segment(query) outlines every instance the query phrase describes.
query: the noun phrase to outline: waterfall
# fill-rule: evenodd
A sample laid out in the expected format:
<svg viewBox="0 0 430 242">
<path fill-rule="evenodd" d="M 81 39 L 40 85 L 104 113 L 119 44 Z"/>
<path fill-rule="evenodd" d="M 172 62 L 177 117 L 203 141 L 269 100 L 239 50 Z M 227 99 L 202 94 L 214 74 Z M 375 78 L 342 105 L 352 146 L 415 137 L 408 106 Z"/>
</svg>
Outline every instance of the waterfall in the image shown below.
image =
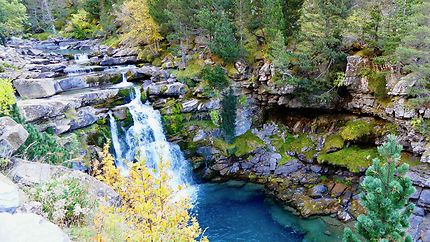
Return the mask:
<svg viewBox="0 0 430 242">
<path fill-rule="evenodd" d="M 122 82 L 118 84 L 115 85 L 115 89 L 116 88 L 126 87 L 133 86 L 133 83 L 129 82 L 128 83 L 127 77 L 127 73 L 125 72 L 120 73 L 122 74 Z"/>
<path fill-rule="evenodd" d="M 82 54 L 76 54 L 74 55 L 74 59 L 76 64 L 85 64 L 89 62 L 88 54 L 84 53 L 80 53 Z"/>
<path fill-rule="evenodd" d="M 145 161 L 147 167 L 157 170 L 160 163 L 168 161 L 170 164 L 170 169 L 167 171 L 171 177 L 170 185 L 175 189 L 179 186 L 187 186 L 192 183 L 191 172 L 187 161 L 184 157 L 178 145 L 168 142 L 164 132 L 159 111 L 154 110 L 151 105 L 142 103 L 140 88 L 136 86 L 134 99 L 127 105 L 130 111 L 133 121 L 133 125 L 127 130 L 124 138 L 126 145 L 125 149 L 121 149 L 119 139 L 117 133 L 112 132 L 112 138 L 117 158 L 121 157 L 130 162 L 136 160 Z M 192 197 L 195 193 L 194 188 L 189 187 L 185 192 Z M 116 123 L 111 115 L 111 129 L 115 129 Z"/>
<path fill-rule="evenodd" d="M 121 175 L 126 176 L 128 176 L 128 168 L 125 162 L 125 160 L 123 156 L 123 151 L 122 151 L 120 142 L 119 137 L 117 123 L 111 111 L 110 110 L 108 114 L 110 118 L 110 127 L 112 139 L 112 143 L 115 151 L 115 163 L 116 165 L 120 171 Z"/>
</svg>

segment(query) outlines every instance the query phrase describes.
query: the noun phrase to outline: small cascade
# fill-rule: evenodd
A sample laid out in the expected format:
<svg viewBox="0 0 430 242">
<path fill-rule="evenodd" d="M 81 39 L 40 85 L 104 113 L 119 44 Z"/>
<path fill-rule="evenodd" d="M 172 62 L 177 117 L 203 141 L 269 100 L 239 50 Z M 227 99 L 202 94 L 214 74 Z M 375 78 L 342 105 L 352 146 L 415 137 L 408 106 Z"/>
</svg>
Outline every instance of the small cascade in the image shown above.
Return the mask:
<svg viewBox="0 0 430 242">
<path fill-rule="evenodd" d="M 81 54 L 76 54 L 74 55 L 74 59 L 76 64 L 85 64 L 89 62 L 88 54 L 84 53 L 79 53 Z"/>
<path fill-rule="evenodd" d="M 120 140 L 119 139 L 118 128 L 117 123 L 111 111 L 110 110 L 108 114 L 110 118 L 110 127 L 112 139 L 112 143 L 115 151 L 115 163 L 118 168 L 123 176 L 128 176 L 128 168 L 125 162 L 125 160 L 123 156 L 123 152 L 121 146 Z"/>
<path fill-rule="evenodd" d="M 133 86 L 133 83 L 129 82 L 128 83 L 127 77 L 127 73 L 125 72 L 120 73 L 122 74 L 122 82 L 118 84 L 115 85 L 116 88 L 129 87 Z"/>
<path fill-rule="evenodd" d="M 126 147 L 122 148 L 117 134 L 118 133 L 112 132 L 112 138 L 117 159 L 119 156 L 122 160 L 133 161 L 138 160 L 145 161 L 148 168 L 152 168 L 156 170 L 161 162 L 170 162 L 169 174 L 172 178 L 170 183 L 173 188 L 180 186 L 191 184 L 192 180 L 190 168 L 178 145 L 168 142 L 164 133 L 160 113 L 148 104 L 142 104 L 140 87 L 134 87 L 135 92 L 134 99 L 127 105 L 133 118 L 133 125 L 126 131 L 125 138 Z M 186 190 L 189 196 L 194 197 L 195 192 L 191 188 Z M 115 120 L 111 116 L 111 128 L 114 129 L 116 124 Z M 123 166 L 120 158 L 118 165 L 119 167 Z"/>
</svg>

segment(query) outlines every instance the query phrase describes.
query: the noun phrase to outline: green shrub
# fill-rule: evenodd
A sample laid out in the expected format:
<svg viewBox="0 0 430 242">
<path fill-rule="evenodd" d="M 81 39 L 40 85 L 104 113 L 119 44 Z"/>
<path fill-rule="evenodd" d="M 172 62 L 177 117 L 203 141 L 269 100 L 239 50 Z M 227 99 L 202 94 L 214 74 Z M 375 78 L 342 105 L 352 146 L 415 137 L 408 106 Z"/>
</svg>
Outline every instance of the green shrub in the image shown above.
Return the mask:
<svg viewBox="0 0 430 242">
<path fill-rule="evenodd" d="M 201 78 L 204 80 L 208 81 L 209 85 L 214 88 L 220 89 L 224 88 L 229 85 L 228 84 L 228 79 L 223 68 L 219 65 L 214 66 L 216 67 L 210 67 L 206 66 L 203 68 Z"/>
<path fill-rule="evenodd" d="M 0 79 L 0 116 L 6 115 L 10 115 L 11 110 L 12 106 L 16 103 L 16 101 L 14 93 L 15 91 L 12 85 L 12 82 L 6 79 Z"/>
<path fill-rule="evenodd" d="M 71 159 L 73 153 L 60 145 L 57 141 L 57 137 L 51 133 L 45 132 L 41 132 L 33 125 L 25 121 L 20 114 L 18 108 L 14 105 L 12 116 L 14 120 L 23 125 L 23 127 L 28 131 L 29 135 L 25 143 L 18 149 L 17 154 L 18 154 L 29 160 L 37 160 L 41 162 L 45 162 L 51 164 L 65 164 L 65 162 Z"/>
<path fill-rule="evenodd" d="M 5 158 L 0 158 L 0 170 L 4 170 L 9 166 L 10 162 L 10 160 Z"/>
<path fill-rule="evenodd" d="M 233 94 L 233 89 L 232 91 L 231 87 L 224 97 L 221 102 L 222 109 L 221 114 L 221 124 L 220 126 L 223 133 L 223 135 L 226 141 L 230 143 L 232 140 L 234 136 L 236 124 L 237 97 Z"/>
<path fill-rule="evenodd" d="M 65 176 L 59 178 L 40 185 L 31 191 L 34 200 L 42 204 L 42 210 L 46 218 L 62 227 L 64 226 L 68 227 L 74 225 L 80 225 L 84 223 L 87 216 L 91 214 L 95 204 L 90 198 L 88 190 L 78 179 Z"/>
<path fill-rule="evenodd" d="M 371 134 L 372 130 L 372 124 L 366 121 L 362 120 L 354 120 L 356 121 L 351 121 L 347 122 L 346 126 L 341 130 L 340 134 L 344 141 L 356 141 L 367 136 Z"/>
</svg>

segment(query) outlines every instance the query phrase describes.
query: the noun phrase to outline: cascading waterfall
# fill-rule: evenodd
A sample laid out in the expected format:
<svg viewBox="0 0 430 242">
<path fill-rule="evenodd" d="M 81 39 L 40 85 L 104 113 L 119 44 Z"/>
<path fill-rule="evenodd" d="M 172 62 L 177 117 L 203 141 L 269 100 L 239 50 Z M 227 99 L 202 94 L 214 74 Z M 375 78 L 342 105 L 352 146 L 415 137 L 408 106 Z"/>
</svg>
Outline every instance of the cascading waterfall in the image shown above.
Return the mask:
<svg viewBox="0 0 430 242">
<path fill-rule="evenodd" d="M 125 162 L 125 157 L 123 157 L 123 152 L 121 147 L 122 147 L 119 139 L 118 128 L 117 123 L 111 111 L 110 110 L 108 114 L 110 118 L 110 127 L 113 147 L 115 151 L 115 163 L 118 168 L 120 171 L 121 175 L 126 176 L 128 176 L 128 168 Z"/>
<path fill-rule="evenodd" d="M 81 54 L 76 54 L 74 55 L 74 59 L 76 64 L 85 64 L 89 62 L 88 54 L 84 53 L 79 53 Z"/>
<path fill-rule="evenodd" d="M 126 131 L 125 138 L 126 147 L 121 147 L 121 145 L 115 120 L 110 113 L 110 119 L 112 134 L 112 140 L 116 155 L 117 165 L 122 169 L 127 166 L 120 162 L 125 161 L 145 160 L 147 167 L 157 169 L 160 162 L 170 162 L 170 168 L 168 172 L 171 177 L 170 185 L 174 188 L 187 186 L 186 193 L 194 198 L 195 189 L 187 185 L 192 184 L 192 180 L 190 168 L 178 145 L 168 142 L 164 133 L 160 113 L 154 109 L 151 105 L 142 103 L 141 98 L 140 87 L 135 87 L 135 95 L 133 100 L 127 105 L 130 111 L 133 121 L 133 125 Z"/>
</svg>

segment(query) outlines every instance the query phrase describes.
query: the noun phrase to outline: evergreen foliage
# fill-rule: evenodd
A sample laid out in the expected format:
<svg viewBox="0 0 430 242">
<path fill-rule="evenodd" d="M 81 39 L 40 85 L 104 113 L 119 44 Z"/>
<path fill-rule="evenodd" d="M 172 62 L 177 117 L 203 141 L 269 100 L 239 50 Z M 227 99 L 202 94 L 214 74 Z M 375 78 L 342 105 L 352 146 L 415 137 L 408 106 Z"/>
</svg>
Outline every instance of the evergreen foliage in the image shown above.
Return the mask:
<svg viewBox="0 0 430 242">
<path fill-rule="evenodd" d="M 224 138 L 228 143 L 232 142 L 235 134 L 236 113 L 237 105 L 237 97 L 234 95 L 232 87 L 229 90 L 224 96 L 221 102 L 222 109 L 221 114 L 221 124 L 220 126 L 223 133 Z"/>
<path fill-rule="evenodd" d="M 27 123 L 21 115 L 17 106 L 15 104 L 12 111 L 12 116 L 14 120 L 18 123 L 22 124 L 29 134 L 29 135 L 25 143 L 18 149 L 17 154 L 27 159 L 32 161 L 36 160 L 41 162 L 45 162 L 51 164 L 66 164 L 65 162 L 69 160 L 73 157 L 73 153 L 59 144 L 56 136 L 51 133 L 46 132 L 40 132 L 33 124 Z"/>
<path fill-rule="evenodd" d="M 227 86 L 228 86 L 228 79 L 223 68 L 219 65 L 214 66 L 216 67 L 211 67 L 207 66 L 202 70 L 202 74 L 201 75 L 202 79 L 208 81 L 208 82 L 210 86 L 220 90 L 221 89 Z"/>
<path fill-rule="evenodd" d="M 27 19 L 26 11 L 26 7 L 22 4 L 20 0 L 0 0 L 0 44 L 6 44 L 6 39 L 14 35 L 19 33 L 24 30 L 24 25 Z"/>
<path fill-rule="evenodd" d="M 400 45 L 396 50 L 397 61 L 402 64 L 404 73 L 412 73 L 412 75 L 409 79 L 409 86 L 412 86 L 409 90 L 410 95 L 414 97 L 415 103 L 421 104 L 430 102 L 430 1 L 424 1 L 420 4 L 415 5 L 414 9 L 414 14 L 410 15 L 409 20 L 406 24 L 408 32 L 402 39 Z"/>
<path fill-rule="evenodd" d="M 366 171 L 366 177 L 361 185 L 363 192 L 361 195 L 361 203 L 367 211 L 366 215 L 360 215 L 357 220 L 356 226 L 357 236 L 349 228 L 345 230 L 344 237 L 344 241 L 362 241 L 361 238 L 365 241 L 385 241 L 389 242 L 412 241 L 412 238 L 405 233 L 409 225 L 409 217 L 414 209 L 414 205 L 408 202 L 409 198 L 415 191 L 411 181 L 406 175 L 409 168 L 408 164 L 403 164 L 399 165 L 401 155 L 402 145 L 398 144 L 394 135 L 389 135 L 387 141 L 381 146 L 377 148 L 382 160 L 376 157 L 373 161 L 373 165 Z"/>
</svg>

